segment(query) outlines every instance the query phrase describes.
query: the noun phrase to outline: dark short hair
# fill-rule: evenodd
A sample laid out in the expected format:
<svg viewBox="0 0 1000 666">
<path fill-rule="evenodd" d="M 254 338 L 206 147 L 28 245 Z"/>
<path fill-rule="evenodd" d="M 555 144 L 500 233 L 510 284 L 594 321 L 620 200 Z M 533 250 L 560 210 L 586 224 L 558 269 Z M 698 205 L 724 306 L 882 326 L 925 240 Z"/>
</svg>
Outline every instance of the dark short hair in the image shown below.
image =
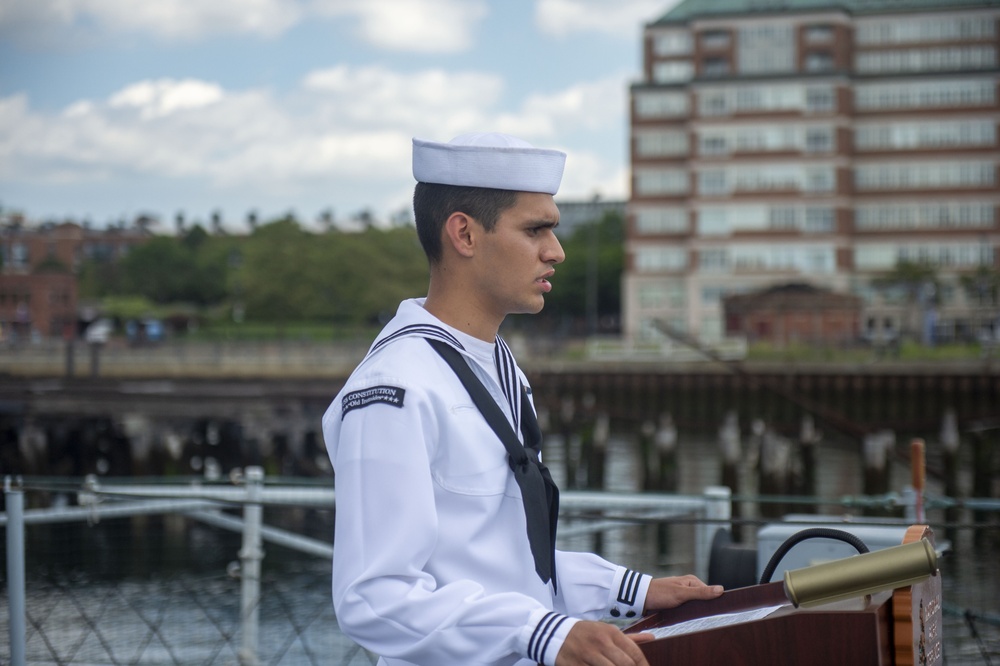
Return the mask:
<svg viewBox="0 0 1000 666">
<path fill-rule="evenodd" d="M 455 212 L 462 212 L 473 218 L 488 232 L 492 232 L 501 214 L 516 204 L 518 195 L 517 191 L 486 188 L 437 184 L 418 182 L 415 188 L 413 197 L 414 217 L 419 239 L 429 262 L 434 264 L 440 261 L 442 256 L 442 232 L 445 221 Z"/>
</svg>

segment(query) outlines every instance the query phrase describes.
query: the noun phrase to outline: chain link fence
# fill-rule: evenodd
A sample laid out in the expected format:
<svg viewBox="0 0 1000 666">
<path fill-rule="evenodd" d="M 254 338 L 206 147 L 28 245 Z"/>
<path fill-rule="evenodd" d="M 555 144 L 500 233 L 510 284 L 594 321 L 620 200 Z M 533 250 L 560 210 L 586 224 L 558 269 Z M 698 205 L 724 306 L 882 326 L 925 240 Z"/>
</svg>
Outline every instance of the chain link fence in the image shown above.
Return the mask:
<svg viewBox="0 0 1000 666">
<path fill-rule="evenodd" d="M 354 666 L 374 664 L 378 659 L 340 633 L 332 608 L 330 570 L 334 513 L 334 490 L 328 485 L 265 486 L 260 468 L 250 468 L 234 483 L 166 483 L 161 480 L 125 483 L 36 480 L 14 487 L 8 478 L 3 519 L 8 538 L 4 564 L 6 601 L 0 609 L 0 624 L 14 629 L 0 637 L 0 645 L 14 634 L 24 635 L 23 647 L 12 641 L 0 653 L 0 664 L 107 665 L 144 664 L 263 665 L 332 664 Z M 696 517 L 704 527 L 688 524 L 684 529 L 689 551 L 680 567 L 691 571 L 695 551 L 706 561 L 714 522 L 729 519 L 729 494 L 702 497 L 645 497 L 598 493 L 568 494 L 563 507 L 589 517 L 565 522 L 566 539 L 585 548 L 597 534 L 623 529 L 631 519 L 660 520 L 678 516 Z M 11 559 L 24 555 L 19 565 Z"/>
<path fill-rule="evenodd" d="M 378 659 L 339 632 L 331 601 L 330 558 L 334 517 L 334 493 L 329 484 L 266 485 L 248 469 L 246 477 L 223 482 L 167 483 L 160 479 L 117 485 L 76 480 L 31 480 L 13 488 L 9 479 L 2 522 L 8 539 L 2 568 L 3 596 L 0 605 L 0 666 L 19 663 L 38 665 L 313 665 L 369 666 Z M 609 560 L 626 561 L 660 576 L 699 570 L 694 563 L 707 560 L 711 533 L 731 520 L 728 494 L 696 497 L 605 493 L 566 493 L 560 532 L 560 547 L 588 550 L 602 540 Z M 960 530 L 961 551 L 973 554 L 969 559 L 942 559 L 945 604 L 950 610 L 945 619 L 945 664 L 1000 664 L 1000 618 L 996 612 L 1000 589 L 1000 563 L 975 553 L 989 552 L 998 534 L 993 520 L 984 530 Z M 10 545 L 13 530 L 12 491 L 22 494 L 23 601 L 16 600 L 18 583 L 9 573 L 18 547 Z M 659 524 L 668 525 L 670 548 L 663 552 L 654 538 Z M 13 645 L 10 636 L 21 629 L 24 646 Z"/>
</svg>

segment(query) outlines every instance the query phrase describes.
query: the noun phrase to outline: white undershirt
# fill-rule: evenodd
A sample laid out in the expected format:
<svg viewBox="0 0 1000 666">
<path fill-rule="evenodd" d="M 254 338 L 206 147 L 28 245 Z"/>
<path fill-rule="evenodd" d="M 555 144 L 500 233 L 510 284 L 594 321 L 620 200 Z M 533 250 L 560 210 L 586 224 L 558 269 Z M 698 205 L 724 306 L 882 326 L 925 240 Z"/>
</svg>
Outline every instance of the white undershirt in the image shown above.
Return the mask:
<svg viewBox="0 0 1000 666">
<path fill-rule="evenodd" d="M 486 342 L 458 330 L 446 324 L 445 328 L 457 338 L 466 350 L 474 359 L 481 368 L 500 386 L 501 384 L 498 371 L 495 360 L 495 351 L 496 343 Z"/>
</svg>

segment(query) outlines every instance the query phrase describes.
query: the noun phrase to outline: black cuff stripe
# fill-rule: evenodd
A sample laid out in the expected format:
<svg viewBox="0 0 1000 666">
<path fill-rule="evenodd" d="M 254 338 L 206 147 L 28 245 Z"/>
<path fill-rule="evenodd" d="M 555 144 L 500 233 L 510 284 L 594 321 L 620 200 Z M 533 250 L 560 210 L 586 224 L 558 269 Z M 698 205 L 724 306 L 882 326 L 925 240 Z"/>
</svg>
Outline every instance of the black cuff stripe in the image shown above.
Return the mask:
<svg viewBox="0 0 1000 666">
<path fill-rule="evenodd" d="M 547 638 L 541 650 L 541 656 L 539 660 L 541 662 L 545 662 L 545 655 L 549 645 L 554 636 L 554 635 L 563 622 L 567 619 L 566 616 L 560 616 L 557 622 L 552 626 Z"/>
<path fill-rule="evenodd" d="M 552 634 L 559 625 L 565 620 L 566 617 L 554 612 L 548 612 L 538 624 L 529 641 L 528 648 L 528 657 L 534 661 L 542 663 L 545 650 L 551 640 Z"/>
<path fill-rule="evenodd" d="M 618 595 L 617 601 L 621 603 L 633 606 L 636 600 L 639 587 L 643 574 L 628 569 L 623 576 Z"/>
</svg>

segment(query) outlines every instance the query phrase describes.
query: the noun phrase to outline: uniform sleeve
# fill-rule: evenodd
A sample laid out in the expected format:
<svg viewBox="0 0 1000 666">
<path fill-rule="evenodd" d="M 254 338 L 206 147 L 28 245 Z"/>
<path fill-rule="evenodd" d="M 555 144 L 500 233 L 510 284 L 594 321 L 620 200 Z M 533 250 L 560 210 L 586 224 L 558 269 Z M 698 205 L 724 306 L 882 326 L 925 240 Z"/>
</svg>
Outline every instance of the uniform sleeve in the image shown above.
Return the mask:
<svg viewBox="0 0 1000 666">
<path fill-rule="evenodd" d="M 457 580 L 441 585 L 424 568 L 434 550 L 438 529 L 430 463 L 438 429 L 435 413 L 418 388 L 384 377 L 348 391 L 341 406 L 333 405 L 323 419 L 324 437 L 335 444 L 330 450 L 336 472 L 336 516 L 333 564 L 333 600 L 338 623 L 346 635 L 376 654 L 427 664 L 475 664 L 495 662 L 515 655 L 554 665 L 556 653 L 576 620 L 548 609 L 531 597 L 518 593 L 487 594 L 475 580 Z M 379 395 L 400 397 L 400 404 L 380 399 Z"/>
<path fill-rule="evenodd" d="M 557 598 L 561 603 L 560 611 L 582 619 L 595 620 L 610 618 L 628 619 L 641 616 L 652 577 L 648 575 L 611 563 L 592 553 L 556 551 L 556 566 L 559 577 L 559 594 Z"/>
</svg>

